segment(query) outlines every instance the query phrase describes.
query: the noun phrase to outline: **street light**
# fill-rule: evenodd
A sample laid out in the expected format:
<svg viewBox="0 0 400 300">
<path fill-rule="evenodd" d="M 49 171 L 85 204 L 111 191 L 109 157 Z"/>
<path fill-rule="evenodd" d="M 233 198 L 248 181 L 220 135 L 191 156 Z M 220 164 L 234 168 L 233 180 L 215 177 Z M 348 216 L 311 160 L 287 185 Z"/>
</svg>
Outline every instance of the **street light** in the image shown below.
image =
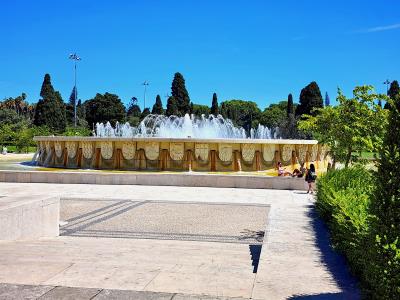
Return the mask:
<svg viewBox="0 0 400 300">
<path fill-rule="evenodd" d="M 149 84 L 149 82 L 148 81 L 144 81 L 142 84 L 144 87 L 144 103 L 143 110 L 145 109 L 146 105 L 145 106 L 146 100 L 146 93 L 147 87 Z"/>
<path fill-rule="evenodd" d="M 388 87 L 390 83 L 391 85 L 391 82 L 387 79 L 382 83 L 386 85 L 387 91 L 387 95 L 388 93 Z"/>
<path fill-rule="evenodd" d="M 77 89 L 76 85 L 77 77 L 77 61 L 79 61 L 82 59 L 75 53 L 69 55 L 69 59 L 74 60 L 74 89 L 75 93 L 74 98 L 74 127 L 78 126 L 77 125 L 76 111 L 77 97 Z"/>
</svg>

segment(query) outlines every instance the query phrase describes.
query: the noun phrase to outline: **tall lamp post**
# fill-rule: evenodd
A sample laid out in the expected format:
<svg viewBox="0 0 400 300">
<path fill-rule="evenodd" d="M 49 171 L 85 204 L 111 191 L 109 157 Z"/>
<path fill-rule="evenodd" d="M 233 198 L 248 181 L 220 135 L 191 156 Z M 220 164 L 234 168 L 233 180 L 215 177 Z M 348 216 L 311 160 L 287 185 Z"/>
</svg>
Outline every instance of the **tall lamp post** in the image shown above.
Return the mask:
<svg viewBox="0 0 400 300">
<path fill-rule="evenodd" d="M 146 105 L 146 95 L 147 87 L 149 84 L 149 82 L 148 81 L 144 81 L 142 84 L 144 87 L 144 103 L 143 110 L 145 109 Z"/>
<path fill-rule="evenodd" d="M 77 89 L 76 85 L 77 79 L 77 61 L 79 61 L 82 59 L 75 53 L 69 55 L 69 59 L 73 60 L 74 62 L 74 93 L 75 91 L 74 100 L 74 127 L 78 126 L 77 125 L 76 111 L 77 101 Z"/>
<path fill-rule="evenodd" d="M 391 82 L 387 79 L 382 83 L 386 85 L 387 93 L 388 95 L 388 88 L 390 83 L 391 85 Z"/>
</svg>

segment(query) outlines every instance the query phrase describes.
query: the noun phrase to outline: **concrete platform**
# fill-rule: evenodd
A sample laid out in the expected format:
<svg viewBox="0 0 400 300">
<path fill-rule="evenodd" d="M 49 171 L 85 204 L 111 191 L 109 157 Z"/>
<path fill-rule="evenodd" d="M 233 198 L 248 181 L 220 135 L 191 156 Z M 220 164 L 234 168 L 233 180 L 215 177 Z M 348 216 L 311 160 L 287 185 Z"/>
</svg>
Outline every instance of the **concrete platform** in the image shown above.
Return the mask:
<svg viewBox="0 0 400 300">
<path fill-rule="evenodd" d="M 279 177 L 249 175 L 245 173 L 225 175 L 219 174 L 189 172 L 185 173 L 169 173 L 157 172 L 151 173 L 129 172 L 69 171 L 62 171 L 56 170 L 52 171 L 0 170 L 0 182 L 31 183 L 84 184 L 115 185 L 145 185 L 168 186 L 203 187 L 232 188 L 261 189 L 298 190 L 306 190 L 305 178 Z"/>
</svg>

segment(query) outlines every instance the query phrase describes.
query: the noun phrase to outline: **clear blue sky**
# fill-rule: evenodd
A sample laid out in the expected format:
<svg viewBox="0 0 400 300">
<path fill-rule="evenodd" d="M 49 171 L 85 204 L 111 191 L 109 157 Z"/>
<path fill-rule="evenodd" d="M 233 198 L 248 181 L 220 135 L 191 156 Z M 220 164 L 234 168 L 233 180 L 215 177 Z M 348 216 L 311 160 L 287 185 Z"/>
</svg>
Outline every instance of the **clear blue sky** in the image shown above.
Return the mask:
<svg viewBox="0 0 400 300">
<path fill-rule="evenodd" d="M 317 81 L 323 94 L 327 91 L 333 101 L 338 85 L 350 96 L 353 86 L 372 83 L 381 93 L 386 91 L 383 81 L 387 78 L 400 80 L 400 1 L 233 1 L 184 0 L 180 1 L 39 1 L 2 1 L 0 11 L 2 23 L 0 30 L 0 98 L 27 93 L 29 102 L 36 102 L 39 98 L 40 87 L 45 73 L 50 73 L 54 87 L 61 92 L 63 99 L 67 101 L 73 86 L 73 64 L 68 58 L 69 53 L 76 52 L 83 58 L 78 67 L 78 86 L 79 98 L 86 100 L 98 93 L 110 92 L 118 94 L 125 104 L 134 95 L 143 103 L 143 80 L 150 81 L 146 102 L 153 106 L 156 94 L 161 94 L 164 106 L 169 92 L 173 75 L 177 70 L 184 75 L 191 100 L 196 103 L 210 104 L 213 91 L 218 94 L 219 101 L 234 99 L 252 100 L 258 103 L 261 109 L 269 104 L 286 98 L 288 93 L 292 93 L 297 102 L 301 88 L 312 81 Z"/>
</svg>

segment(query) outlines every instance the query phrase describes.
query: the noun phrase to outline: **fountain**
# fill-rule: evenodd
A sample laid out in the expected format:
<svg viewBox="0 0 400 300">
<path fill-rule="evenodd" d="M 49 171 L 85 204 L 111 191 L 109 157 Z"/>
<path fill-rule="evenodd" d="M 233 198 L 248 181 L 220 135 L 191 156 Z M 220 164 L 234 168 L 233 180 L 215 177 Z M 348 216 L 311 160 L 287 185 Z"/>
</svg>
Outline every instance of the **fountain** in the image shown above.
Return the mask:
<svg viewBox="0 0 400 300">
<path fill-rule="evenodd" d="M 38 142 L 38 150 L 37 161 L 39 165 L 50 167 L 96 169 L 145 170 L 217 171 L 227 172 L 232 171 L 257 171 L 274 170 L 277 161 L 281 161 L 285 165 L 291 168 L 299 163 L 321 162 L 325 165 L 327 149 L 314 140 L 289 140 L 279 138 L 279 129 L 270 129 L 261 125 L 256 128 L 246 132 L 243 128 L 234 126 L 231 120 L 225 119 L 221 116 L 198 117 L 186 115 L 184 117 L 156 115 L 149 115 L 135 128 L 128 123 L 122 124 L 116 123 L 113 128 L 109 122 L 97 124 L 92 136 L 88 137 L 42 136 L 33 138 Z"/>
</svg>

